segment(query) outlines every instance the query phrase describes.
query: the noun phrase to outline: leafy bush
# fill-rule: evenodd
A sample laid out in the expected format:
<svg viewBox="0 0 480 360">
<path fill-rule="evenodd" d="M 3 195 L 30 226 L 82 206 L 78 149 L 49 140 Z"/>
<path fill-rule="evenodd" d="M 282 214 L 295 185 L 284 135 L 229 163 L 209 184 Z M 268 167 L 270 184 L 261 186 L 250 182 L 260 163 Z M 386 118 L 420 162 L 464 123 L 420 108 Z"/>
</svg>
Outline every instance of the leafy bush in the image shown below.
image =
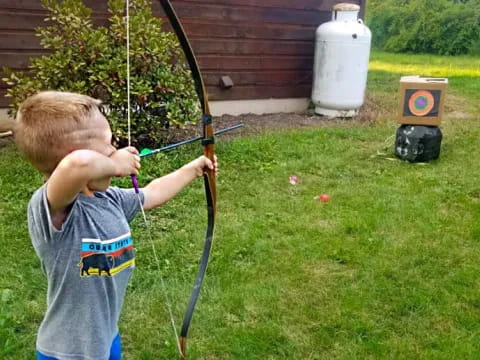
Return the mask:
<svg viewBox="0 0 480 360">
<path fill-rule="evenodd" d="M 38 91 L 51 89 L 81 93 L 100 99 L 107 105 L 107 115 L 118 142 L 124 146 L 127 135 L 127 67 L 125 0 L 108 0 L 109 26 L 94 27 L 92 20 L 92 11 L 83 5 L 82 0 L 65 0 L 58 4 L 56 0 L 42 0 L 43 6 L 47 9 L 49 26 L 36 29 L 37 34 L 41 39 L 41 45 L 52 52 L 48 55 L 31 59 L 31 65 L 28 73 L 4 70 L 8 77 L 4 79 L 11 87 L 6 95 L 12 98 L 10 114 L 14 115 L 22 101 Z M 153 16 L 151 9 L 151 0 L 131 0 L 130 15 L 131 110 L 133 144 L 147 146 L 160 141 L 170 125 L 183 125 L 196 119 L 199 111 L 192 78 L 183 57 L 183 53 L 174 34 L 161 31 L 162 20 Z"/>
<path fill-rule="evenodd" d="M 368 23 L 373 33 L 373 43 L 375 47 L 392 52 L 403 52 L 430 53 L 444 55 L 455 55 L 472 53 L 477 53 L 480 49 L 480 0 L 453 1 L 449 0 L 371 0 L 369 6 Z"/>
</svg>

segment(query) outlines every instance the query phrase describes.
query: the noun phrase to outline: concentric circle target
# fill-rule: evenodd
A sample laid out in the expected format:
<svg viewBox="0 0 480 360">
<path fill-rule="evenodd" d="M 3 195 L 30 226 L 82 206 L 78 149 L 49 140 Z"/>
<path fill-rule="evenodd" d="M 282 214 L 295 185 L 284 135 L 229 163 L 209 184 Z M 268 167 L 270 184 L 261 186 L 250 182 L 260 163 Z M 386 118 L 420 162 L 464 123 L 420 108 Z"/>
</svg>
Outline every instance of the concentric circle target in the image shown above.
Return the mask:
<svg viewBox="0 0 480 360">
<path fill-rule="evenodd" d="M 424 116 L 430 113 L 433 108 L 435 104 L 435 100 L 431 92 L 424 90 L 418 90 L 411 95 L 409 102 L 409 109 L 412 114 L 416 116 Z"/>
</svg>

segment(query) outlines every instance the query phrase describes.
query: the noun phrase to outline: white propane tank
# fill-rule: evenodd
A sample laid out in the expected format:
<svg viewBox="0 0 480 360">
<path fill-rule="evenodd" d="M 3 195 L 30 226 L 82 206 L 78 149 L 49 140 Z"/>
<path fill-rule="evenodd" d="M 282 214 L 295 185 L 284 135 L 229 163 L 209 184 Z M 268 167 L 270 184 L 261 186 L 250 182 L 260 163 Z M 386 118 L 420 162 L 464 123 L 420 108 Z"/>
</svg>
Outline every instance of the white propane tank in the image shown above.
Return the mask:
<svg viewBox="0 0 480 360">
<path fill-rule="evenodd" d="M 358 110 L 364 103 L 372 36 L 370 31 L 359 17 L 360 6 L 353 4 L 342 3 L 334 6 L 332 20 L 319 26 L 316 32 L 316 41 L 313 90 L 312 95 L 312 100 L 315 105 L 315 112 L 320 115 L 332 117 L 351 117 L 358 114 Z"/>
</svg>

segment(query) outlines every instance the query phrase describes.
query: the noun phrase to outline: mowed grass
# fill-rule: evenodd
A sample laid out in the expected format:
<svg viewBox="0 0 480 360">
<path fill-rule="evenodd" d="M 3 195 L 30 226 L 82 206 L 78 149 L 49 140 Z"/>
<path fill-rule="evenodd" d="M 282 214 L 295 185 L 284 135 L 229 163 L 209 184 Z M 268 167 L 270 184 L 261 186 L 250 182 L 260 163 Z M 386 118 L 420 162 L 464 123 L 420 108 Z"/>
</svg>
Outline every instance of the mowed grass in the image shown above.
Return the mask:
<svg viewBox="0 0 480 360">
<path fill-rule="evenodd" d="M 370 93 L 380 92 L 386 95 L 395 95 L 398 90 L 398 82 L 401 76 L 412 75 L 418 75 L 428 77 L 445 77 L 449 79 L 449 88 L 448 93 L 469 99 L 468 103 L 462 105 L 460 109 L 456 108 L 450 109 L 454 111 L 469 111 L 477 115 L 480 108 L 480 57 L 468 56 L 438 56 L 426 55 L 394 54 L 377 51 L 373 51 L 370 62 L 369 85 Z M 397 96 L 389 98 L 394 101 L 388 104 L 391 108 L 397 99 Z M 450 97 L 449 102 L 453 101 Z"/>
<path fill-rule="evenodd" d="M 440 160 L 425 165 L 411 164 L 395 160 L 392 147 L 395 130 L 394 116 L 399 76 L 414 74 L 430 76 L 427 65 L 412 72 L 408 66 L 432 63 L 438 68 L 469 68 L 469 61 L 445 57 L 409 56 L 373 53 L 369 87 L 369 102 L 380 110 L 371 112 L 379 116 L 368 123 L 338 124 L 315 129 L 270 133 L 226 141 L 219 140 L 217 150 L 221 165 L 221 175 L 218 180 L 218 216 L 215 242 L 208 273 L 190 330 L 189 359 L 474 359 L 480 352 L 480 189 L 479 148 L 480 128 L 478 75 L 451 75 L 447 114 L 442 128 L 445 136 Z M 128 292 L 121 323 L 126 359 L 174 359 L 177 355 L 159 276 L 163 273 L 175 320 L 181 322 L 196 271 L 203 243 L 206 216 L 202 183 L 198 181 L 172 202 L 148 214 L 149 224 L 160 258 L 161 272 L 154 261 L 146 230 L 140 218 L 135 221 L 132 230 L 137 249 L 137 267 Z M 25 210 L 30 194 L 42 183 L 11 145 L 0 150 L 0 236 L 3 254 L 0 271 L 0 359 L 34 359 L 35 333 L 44 312 L 46 284 L 28 237 Z M 139 181 L 144 183 L 177 167 L 199 154 L 199 144 L 146 161 Z M 313 200 L 321 192 L 332 196 L 329 204 Z M 293 174 L 300 179 L 295 187 L 288 179 Z M 375 61 L 385 64 L 381 70 L 375 69 Z M 128 187 L 128 179 L 118 183 Z"/>
</svg>

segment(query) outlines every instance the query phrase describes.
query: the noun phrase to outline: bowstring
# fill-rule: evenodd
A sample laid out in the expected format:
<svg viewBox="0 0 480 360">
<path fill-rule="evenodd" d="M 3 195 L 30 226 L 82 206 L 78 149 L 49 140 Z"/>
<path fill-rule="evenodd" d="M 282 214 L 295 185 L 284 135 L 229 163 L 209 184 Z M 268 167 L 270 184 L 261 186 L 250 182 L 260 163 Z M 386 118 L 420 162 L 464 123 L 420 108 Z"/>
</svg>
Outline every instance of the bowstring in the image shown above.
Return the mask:
<svg viewBox="0 0 480 360">
<path fill-rule="evenodd" d="M 162 288 L 164 295 L 165 305 L 170 318 L 170 322 L 173 329 L 178 350 L 180 355 L 182 355 L 182 351 L 176 325 L 174 318 L 170 300 L 164 278 L 163 279 L 162 271 L 151 231 L 139 193 L 137 194 L 142 216 L 152 249 L 154 259 L 158 269 Z M 131 104 L 130 95 L 131 91 L 130 76 L 130 21 L 129 10 L 130 4 L 129 0 L 126 0 L 126 40 L 127 62 L 127 110 L 128 132 L 128 146 L 131 147 Z"/>
</svg>

